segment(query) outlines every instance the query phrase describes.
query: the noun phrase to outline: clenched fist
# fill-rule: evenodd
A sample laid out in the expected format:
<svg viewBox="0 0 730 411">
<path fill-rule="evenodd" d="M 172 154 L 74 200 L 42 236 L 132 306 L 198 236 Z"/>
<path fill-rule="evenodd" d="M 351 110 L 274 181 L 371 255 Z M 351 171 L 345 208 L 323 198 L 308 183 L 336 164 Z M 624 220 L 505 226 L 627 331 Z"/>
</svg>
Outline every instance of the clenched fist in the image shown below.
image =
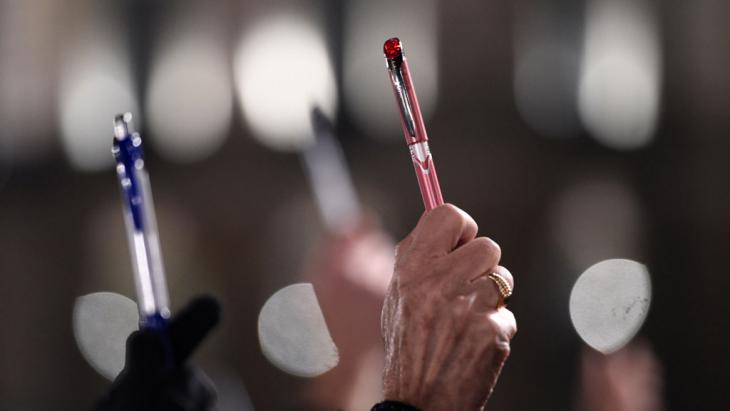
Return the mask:
<svg viewBox="0 0 730 411">
<path fill-rule="evenodd" d="M 501 250 L 495 242 L 485 237 L 477 237 L 477 226 L 473 219 L 455 206 L 446 204 L 425 213 L 411 233 L 398 245 L 394 272 L 386 297 L 382 314 L 382 333 L 385 341 L 386 361 L 384 372 L 384 395 L 386 400 L 402 402 L 424 410 L 479 410 L 483 408 L 495 385 L 503 365 L 510 353 L 510 341 L 517 331 L 514 315 L 505 308 L 498 286 L 488 275 L 494 272 L 505 279 L 511 287 L 515 286 L 510 272 L 499 265 Z"/>
</svg>

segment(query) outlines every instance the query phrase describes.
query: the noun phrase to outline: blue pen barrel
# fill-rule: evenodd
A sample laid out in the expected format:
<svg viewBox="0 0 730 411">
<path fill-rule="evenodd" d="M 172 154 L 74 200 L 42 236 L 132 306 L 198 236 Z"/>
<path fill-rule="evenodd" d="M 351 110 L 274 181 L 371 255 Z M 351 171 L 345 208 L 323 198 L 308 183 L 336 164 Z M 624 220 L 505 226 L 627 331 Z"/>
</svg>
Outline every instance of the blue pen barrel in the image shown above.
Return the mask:
<svg viewBox="0 0 730 411">
<path fill-rule="evenodd" d="M 149 178 L 145 168 L 141 135 L 130 131 L 131 114 L 127 114 L 116 116 L 114 123 L 114 136 L 112 146 L 112 152 L 117 163 L 116 169 L 121 191 L 125 223 L 134 273 L 141 326 L 156 329 L 163 329 L 170 314 L 169 301 L 161 253 Z"/>
</svg>

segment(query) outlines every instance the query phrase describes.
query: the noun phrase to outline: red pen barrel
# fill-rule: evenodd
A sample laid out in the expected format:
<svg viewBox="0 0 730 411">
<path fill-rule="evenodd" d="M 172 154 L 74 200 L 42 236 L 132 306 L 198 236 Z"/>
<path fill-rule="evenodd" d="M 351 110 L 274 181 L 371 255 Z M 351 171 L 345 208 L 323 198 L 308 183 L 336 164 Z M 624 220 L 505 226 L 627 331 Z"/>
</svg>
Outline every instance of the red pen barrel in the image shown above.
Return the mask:
<svg viewBox="0 0 730 411">
<path fill-rule="evenodd" d="M 409 146 L 413 163 L 422 197 L 425 208 L 428 211 L 444 203 L 436 170 L 427 141 L 419 143 L 415 143 Z"/>
<path fill-rule="evenodd" d="M 403 133 L 409 148 L 424 204 L 426 210 L 430 210 L 444 203 L 433 159 L 428 144 L 428 138 L 407 60 L 403 54 L 401 41 L 395 37 L 386 41 L 384 51 L 395 98 L 399 109 Z"/>
</svg>

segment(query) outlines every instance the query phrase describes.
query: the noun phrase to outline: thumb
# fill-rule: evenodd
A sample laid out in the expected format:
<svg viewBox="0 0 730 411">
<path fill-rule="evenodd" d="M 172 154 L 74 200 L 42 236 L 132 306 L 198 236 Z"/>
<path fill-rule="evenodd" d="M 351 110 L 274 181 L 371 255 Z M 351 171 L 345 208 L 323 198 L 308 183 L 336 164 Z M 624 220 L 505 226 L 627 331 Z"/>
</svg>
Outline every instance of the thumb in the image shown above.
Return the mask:
<svg viewBox="0 0 730 411">
<path fill-rule="evenodd" d="M 425 254 L 442 256 L 448 254 L 458 247 L 474 239 L 478 231 L 478 226 L 471 216 L 462 210 L 451 204 L 445 204 L 424 213 L 411 234 L 413 236 L 412 245 L 414 249 L 418 249 Z"/>
</svg>

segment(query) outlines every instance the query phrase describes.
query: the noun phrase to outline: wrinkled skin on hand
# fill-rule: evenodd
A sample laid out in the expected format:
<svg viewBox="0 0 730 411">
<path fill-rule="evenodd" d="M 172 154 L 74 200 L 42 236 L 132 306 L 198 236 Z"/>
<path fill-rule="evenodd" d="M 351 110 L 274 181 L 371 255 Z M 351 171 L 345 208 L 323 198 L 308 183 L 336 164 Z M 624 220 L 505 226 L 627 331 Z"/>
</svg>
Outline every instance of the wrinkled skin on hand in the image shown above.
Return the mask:
<svg viewBox="0 0 730 411">
<path fill-rule="evenodd" d="M 394 272 L 386 297 L 382 314 L 382 333 L 385 341 L 386 361 L 383 378 L 385 399 L 404 402 L 424 410 L 481 410 L 488 399 L 497 381 L 503 365 L 510 353 L 510 341 L 516 332 L 515 317 L 503 305 L 497 287 L 486 275 L 495 271 L 513 285 L 513 280 L 509 271 L 499 265 L 501 251 L 496 243 L 485 237 L 476 238 L 477 225 L 467 214 L 452 205 L 447 204 L 425 213 L 411 233 L 398 245 Z"/>
</svg>

